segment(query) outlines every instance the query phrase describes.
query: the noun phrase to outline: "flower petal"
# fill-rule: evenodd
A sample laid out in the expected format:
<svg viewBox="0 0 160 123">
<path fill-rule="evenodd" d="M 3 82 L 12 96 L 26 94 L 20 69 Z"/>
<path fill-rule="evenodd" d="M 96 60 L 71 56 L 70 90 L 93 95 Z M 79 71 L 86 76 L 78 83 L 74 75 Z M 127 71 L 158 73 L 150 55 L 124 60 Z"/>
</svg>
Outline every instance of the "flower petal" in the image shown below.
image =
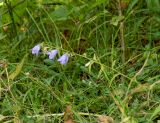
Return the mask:
<svg viewBox="0 0 160 123">
<path fill-rule="evenodd" d="M 49 59 L 52 59 L 57 55 L 58 51 L 59 50 L 53 50 L 47 53 L 49 55 Z"/>
<path fill-rule="evenodd" d="M 69 59 L 69 55 L 65 54 L 63 55 L 57 60 L 63 65 L 67 64 L 67 63 Z"/>
<path fill-rule="evenodd" d="M 33 47 L 32 50 L 32 54 L 34 55 L 38 55 L 41 47 L 40 45 L 37 45 Z"/>
</svg>

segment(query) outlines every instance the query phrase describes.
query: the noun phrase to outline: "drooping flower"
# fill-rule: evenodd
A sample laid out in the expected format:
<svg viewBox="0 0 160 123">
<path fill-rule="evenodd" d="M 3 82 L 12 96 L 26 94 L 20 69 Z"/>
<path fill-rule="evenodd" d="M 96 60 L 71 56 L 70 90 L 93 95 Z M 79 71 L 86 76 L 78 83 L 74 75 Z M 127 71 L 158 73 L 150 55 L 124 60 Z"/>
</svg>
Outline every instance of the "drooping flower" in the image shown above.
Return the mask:
<svg viewBox="0 0 160 123">
<path fill-rule="evenodd" d="M 58 60 L 62 65 L 64 65 L 68 62 L 69 58 L 69 55 L 65 54 L 61 56 Z"/>
<path fill-rule="evenodd" d="M 53 50 L 47 53 L 49 55 L 49 59 L 52 59 L 57 55 L 58 51 L 59 50 Z"/>
<path fill-rule="evenodd" d="M 35 46 L 32 48 L 32 54 L 34 55 L 38 55 L 41 47 L 39 44 Z"/>
</svg>

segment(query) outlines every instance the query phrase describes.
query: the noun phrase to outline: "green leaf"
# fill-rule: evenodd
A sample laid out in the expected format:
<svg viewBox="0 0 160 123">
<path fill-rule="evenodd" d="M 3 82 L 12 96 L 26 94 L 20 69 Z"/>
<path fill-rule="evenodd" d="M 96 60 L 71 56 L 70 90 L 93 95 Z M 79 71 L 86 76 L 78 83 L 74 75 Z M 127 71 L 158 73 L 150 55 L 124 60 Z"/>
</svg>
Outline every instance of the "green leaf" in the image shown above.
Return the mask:
<svg viewBox="0 0 160 123">
<path fill-rule="evenodd" d="M 119 22 L 123 20 L 124 18 L 124 16 L 115 16 L 111 19 L 110 23 L 115 26 L 117 26 Z"/>
<path fill-rule="evenodd" d="M 4 4 L 4 2 L 0 2 L 0 6 L 3 6 Z"/>
<path fill-rule="evenodd" d="M 7 35 L 3 35 L 1 32 L 0 35 L 0 40 L 4 39 L 6 36 Z"/>
<path fill-rule="evenodd" d="M 155 116 L 160 114 L 160 105 L 157 107 L 156 108 L 152 114 L 151 118 L 150 116 L 150 121 L 152 121 Z"/>
<path fill-rule="evenodd" d="M 67 20 L 68 18 L 68 14 L 69 14 L 68 10 L 66 6 L 60 6 L 62 7 L 58 7 L 54 12 L 52 12 L 50 16 L 55 20 Z"/>
<path fill-rule="evenodd" d="M 104 3 L 107 3 L 109 1 L 107 0 L 95 0 L 97 1 L 93 3 L 92 1 L 92 5 L 91 7 L 93 10 L 93 8 L 98 6 Z"/>
<path fill-rule="evenodd" d="M 55 62 L 54 61 L 49 59 L 45 59 L 44 62 L 45 64 L 49 65 L 53 65 Z"/>
<path fill-rule="evenodd" d="M 136 6 L 137 2 L 139 2 L 139 0 L 132 0 L 129 5 L 127 11 L 128 14 L 132 9 L 133 11 L 133 7 Z"/>
<path fill-rule="evenodd" d="M 26 54 L 18 65 L 17 63 L 17 65 L 15 71 L 14 71 L 9 75 L 9 79 L 11 79 L 11 80 L 15 79 L 15 76 L 16 78 L 21 71 L 24 64 L 25 60 L 27 56 Z"/>
</svg>

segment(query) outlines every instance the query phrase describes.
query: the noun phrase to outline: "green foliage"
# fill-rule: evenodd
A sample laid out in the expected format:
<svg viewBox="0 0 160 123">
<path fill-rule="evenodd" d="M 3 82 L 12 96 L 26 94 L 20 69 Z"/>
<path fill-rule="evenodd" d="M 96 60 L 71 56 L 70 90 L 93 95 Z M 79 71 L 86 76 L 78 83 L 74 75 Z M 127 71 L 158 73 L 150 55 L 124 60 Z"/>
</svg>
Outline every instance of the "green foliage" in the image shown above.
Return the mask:
<svg viewBox="0 0 160 123">
<path fill-rule="evenodd" d="M 159 0 L 121 0 L 121 2 L 109 0 L 91 0 L 87 1 L 83 0 L 59 0 L 55 1 L 51 0 L 4 0 L 0 2 L 0 122 L 20 122 L 21 120 L 25 122 L 63 122 L 63 113 L 68 105 L 72 107 L 72 111 L 74 120 L 81 123 L 88 122 L 96 123 L 98 115 L 107 115 L 113 118 L 117 122 L 133 123 L 144 122 L 158 122 L 159 114 L 160 96 L 160 64 L 160 19 L 159 15 L 160 11 L 160 4 Z M 66 52 L 70 54 L 69 63 L 63 66 L 57 62 L 57 58 Z M 49 60 L 46 52 L 56 48 L 59 52 L 57 57 L 53 60 Z M 41 52 L 37 57 L 31 54 L 32 47 L 38 44 L 42 44 Z M 125 50 L 122 49 L 122 38 L 124 38 Z M 121 57 L 125 51 L 125 61 L 123 62 Z M 123 35 L 119 34 L 123 29 Z"/>
</svg>

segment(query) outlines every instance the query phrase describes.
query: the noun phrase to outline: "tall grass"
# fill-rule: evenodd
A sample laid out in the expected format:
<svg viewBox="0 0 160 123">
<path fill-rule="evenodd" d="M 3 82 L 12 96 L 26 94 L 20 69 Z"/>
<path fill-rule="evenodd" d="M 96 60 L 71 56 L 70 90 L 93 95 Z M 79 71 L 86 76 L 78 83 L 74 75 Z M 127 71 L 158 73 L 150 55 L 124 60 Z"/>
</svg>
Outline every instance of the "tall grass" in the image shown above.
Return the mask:
<svg viewBox="0 0 160 123">
<path fill-rule="evenodd" d="M 160 59 L 160 23 L 159 11 L 160 3 L 158 0 L 144 0 L 140 1 L 136 0 L 114 0 L 84 1 L 78 0 L 76 1 L 62 0 L 58 2 L 49 1 L 30 1 L 26 0 L 18 1 L 13 1 L 3 0 L 0 5 L 0 15 L 1 13 L 0 30 L 0 122 L 29 122 L 27 123 L 41 122 L 54 123 L 67 122 L 67 118 L 78 123 L 96 123 L 104 115 L 118 123 L 147 123 L 158 122 L 160 110 L 160 90 Z M 68 53 L 70 56 L 68 63 L 62 66 L 57 60 L 63 53 Z M 59 52 L 54 60 L 49 60 L 46 52 L 56 48 Z M 41 44 L 42 47 L 39 56 L 32 55 L 31 50 L 36 44 Z"/>
</svg>

